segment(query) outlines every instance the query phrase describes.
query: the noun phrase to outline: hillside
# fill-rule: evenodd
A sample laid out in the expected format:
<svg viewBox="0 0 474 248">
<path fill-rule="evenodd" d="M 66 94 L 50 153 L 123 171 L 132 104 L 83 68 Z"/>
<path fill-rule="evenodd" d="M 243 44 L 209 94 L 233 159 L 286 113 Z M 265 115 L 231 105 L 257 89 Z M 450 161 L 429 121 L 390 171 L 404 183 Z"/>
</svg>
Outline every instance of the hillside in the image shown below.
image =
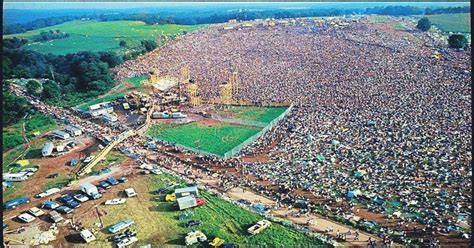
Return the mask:
<svg viewBox="0 0 474 248">
<path fill-rule="evenodd" d="M 177 25 L 173 24 L 157 25 L 148 25 L 142 22 L 136 21 L 114 21 L 108 22 L 86 21 L 70 21 L 62 24 L 18 34 L 3 36 L 3 39 L 16 37 L 29 39 L 29 43 L 24 46 L 25 48 L 37 51 L 43 53 L 51 53 L 57 55 L 61 55 L 83 51 L 97 52 L 104 51 L 113 51 L 120 50 L 119 42 L 123 40 L 127 43 L 127 47 L 132 48 L 138 46 L 142 40 L 149 39 L 155 39 L 161 35 L 172 36 L 192 31 L 202 26 L 199 25 Z M 70 36 L 66 38 L 37 42 L 31 40 L 42 32 L 48 32 L 51 30 L 59 30 L 68 34 Z"/>
</svg>

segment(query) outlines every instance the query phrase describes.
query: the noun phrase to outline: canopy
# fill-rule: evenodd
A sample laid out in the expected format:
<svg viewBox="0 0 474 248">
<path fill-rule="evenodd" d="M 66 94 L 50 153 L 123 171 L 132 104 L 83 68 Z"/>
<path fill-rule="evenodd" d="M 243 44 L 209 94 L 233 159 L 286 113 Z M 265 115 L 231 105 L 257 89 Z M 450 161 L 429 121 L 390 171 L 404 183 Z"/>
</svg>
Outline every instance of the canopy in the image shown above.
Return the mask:
<svg viewBox="0 0 474 248">
<path fill-rule="evenodd" d="M 15 163 L 21 166 L 24 166 L 29 165 L 29 161 L 27 160 L 19 160 Z"/>
</svg>

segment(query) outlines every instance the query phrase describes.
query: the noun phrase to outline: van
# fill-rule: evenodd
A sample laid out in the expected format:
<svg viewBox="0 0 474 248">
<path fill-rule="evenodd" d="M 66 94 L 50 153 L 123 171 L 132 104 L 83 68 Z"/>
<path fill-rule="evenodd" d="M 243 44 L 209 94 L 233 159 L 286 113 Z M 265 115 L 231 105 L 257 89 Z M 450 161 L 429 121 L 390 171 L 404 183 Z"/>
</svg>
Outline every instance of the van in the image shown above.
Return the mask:
<svg viewBox="0 0 474 248">
<path fill-rule="evenodd" d="M 96 240 L 96 238 L 92 233 L 92 232 L 87 229 L 85 229 L 80 232 L 81 239 L 82 237 L 86 243 L 92 242 L 92 241 Z"/>
<path fill-rule="evenodd" d="M 19 197 L 12 200 L 5 202 L 3 206 L 4 206 L 5 209 L 15 208 L 20 205 L 25 204 L 30 202 L 29 198 L 25 197 Z"/>
</svg>

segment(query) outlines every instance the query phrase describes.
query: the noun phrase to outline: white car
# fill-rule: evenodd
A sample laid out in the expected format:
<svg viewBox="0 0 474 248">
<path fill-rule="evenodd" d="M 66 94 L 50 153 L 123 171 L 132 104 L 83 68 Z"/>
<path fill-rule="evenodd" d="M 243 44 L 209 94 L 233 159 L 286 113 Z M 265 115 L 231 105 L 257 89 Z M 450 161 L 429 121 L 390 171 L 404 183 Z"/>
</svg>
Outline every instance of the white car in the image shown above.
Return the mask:
<svg viewBox="0 0 474 248">
<path fill-rule="evenodd" d="M 91 156 L 87 157 L 84 161 L 84 163 L 88 163 L 92 161 L 95 157 L 96 156 Z"/>
<path fill-rule="evenodd" d="M 161 171 L 158 169 L 155 169 L 151 170 L 152 173 L 158 175 L 163 174 L 162 171 Z"/>
<path fill-rule="evenodd" d="M 135 237 L 129 237 L 131 238 L 126 238 L 122 240 L 118 243 L 117 242 L 117 247 L 119 248 L 123 248 L 128 246 L 138 241 L 139 240 Z"/>
<path fill-rule="evenodd" d="M 38 198 L 42 198 L 56 193 L 60 192 L 60 189 L 58 188 L 53 188 L 49 189 L 44 192 L 40 193 L 37 195 L 36 195 Z"/>
<path fill-rule="evenodd" d="M 40 209 L 36 207 L 32 207 L 34 208 L 31 208 L 28 212 L 32 215 L 36 217 L 38 217 L 44 215 L 44 211 L 43 211 Z"/>
<path fill-rule="evenodd" d="M 82 194 L 77 194 L 73 196 L 73 198 L 82 203 L 83 202 L 85 202 L 89 200 L 89 199 L 86 195 Z"/>
<path fill-rule="evenodd" d="M 92 232 L 87 229 L 84 229 L 84 230 L 80 232 L 80 236 L 83 238 L 86 243 L 92 242 L 92 241 L 96 240 L 96 238 L 92 233 Z"/>
<path fill-rule="evenodd" d="M 104 205 L 117 205 L 122 204 L 126 202 L 126 199 L 124 198 L 114 198 L 116 199 L 108 200 L 104 203 L 106 204 Z"/>
<path fill-rule="evenodd" d="M 19 214 L 18 218 L 23 221 L 27 223 L 31 222 L 35 220 L 35 217 L 27 213 L 25 213 L 20 215 Z"/>
<path fill-rule="evenodd" d="M 127 196 L 127 197 L 131 198 L 129 197 L 133 197 L 137 195 L 134 189 L 132 188 L 128 188 L 124 190 L 126 191 L 125 192 Z"/>
</svg>

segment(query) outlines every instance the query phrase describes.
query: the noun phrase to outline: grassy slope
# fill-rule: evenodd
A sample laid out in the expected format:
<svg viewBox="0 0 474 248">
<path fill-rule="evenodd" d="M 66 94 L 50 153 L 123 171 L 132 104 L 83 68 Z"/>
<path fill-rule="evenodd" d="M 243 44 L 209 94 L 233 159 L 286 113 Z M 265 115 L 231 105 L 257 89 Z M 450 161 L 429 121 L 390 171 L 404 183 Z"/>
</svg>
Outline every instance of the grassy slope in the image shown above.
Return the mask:
<svg viewBox="0 0 474 248">
<path fill-rule="evenodd" d="M 178 181 L 169 175 L 148 175 L 129 183 L 139 193 L 139 198 L 129 198 L 125 204 L 114 206 L 106 206 L 100 205 L 99 208 L 103 209 L 108 213 L 103 219 L 106 228 L 124 219 L 131 219 L 136 222 L 131 228 L 137 231 L 138 244 L 145 244 L 149 243 L 158 244 L 184 245 L 184 236 L 193 229 L 184 227 L 184 223 L 191 219 L 200 219 L 204 224 L 196 229 L 201 231 L 211 240 L 217 236 L 231 243 L 242 245 L 266 245 L 271 247 L 280 246 L 293 246 L 297 245 L 306 247 L 317 245 L 321 243 L 300 233 L 275 223 L 267 229 L 255 236 L 248 235 L 246 231 L 249 226 L 262 219 L 259 215 L 252 213 L 206 192 L 200 191 L 203 197 L 207 200 L 208 204 L 204 206 L 183 211 L 177 210 L 176 203 L 163 202 L 164 195 L 156 195 L 151 192 Z M 95 236 L 99 239 L 90 245 L 108 245 L 106 238 L 112 236 L 104 229 Z M 180 221 L 175 218 L 183 212 L 193 212 L 193 218 Z M 96 219 L 82 221 L 87 226 L 91 226 L 98 220 Z M 185 185 L 181 182 L 181 186 Z"/>
<path fill-rule="evenodd" d="M 243 119 L 268 123 L 270 122 L 284 112 L 288 108 L 284 107 L 255 107 L 233 106 L 228 109 L 218 112 L 225 113 L 230 113 L 234 114 L 236 118 L 240 118 Z"/>
<path fill-rule="evenodd" d="M 255 134 L 261 130 L 255 127 L 231 125 L 232 124 L 225 124 L 208 126 L 193 122 L 188 124 L 180 125 L 155 125 L 150 128 L 148 132 L 149 135 L 160 139 L 184 145 L 185 146 L 196 148 L 215 154 L 222 155 Z"/>
<path fill-rule="evenodd" d="M 32 115 L 28 117 L 26 124 L 26 134 L 28 139 L 34 138 L 34 132 L 38 131 L 42 134 L 55 128 L 57 125 L 54 119 L 48 116 L 37 113 Z M 20 122 L 4 128 L 3 133 L 3 140 L 2 142 L 4 151 L 12 148 L 21 144 L 24 142 L 23 138 L 21 134 L 23 122 L 23 118 Z"/>
<path fill-rule="evenodd" d="M 457 14 L 451 14 L 429 15 L 425 16 L 428 17 L 433 24 L 439 27 L 442 31 L 449 32 L 464 32 L 469 33 L 471 32 L 470 19 L 470 13 L 461 13 Z"/>
<path fill-rule="evenodd" d="M 3 36 L 3 38 L 10 38 L 14 37 L 23 38 L 31 38 L 37 35 L 42 31 L 54 30 L 58 29 L 69 34 L 70 38 L 60 39 L 50 41 L 30 43 L 25 46 L 28 49 L 36 50 L 43 53 L 50 53 L 59 55 L 81 51 L 108 51 L 120 49 L 119 44 L 119 40 L 125 40 L 128 46 L 133 47 L 138 45 L 142 39 L 153 39 L 161 35 L 171 35 L 181 33 L 184 31 L 192 31 L 202 26 L 199 25 L 177 25 L 173 24 L 157 25 L 146 25 L 145 23 L 137 21 L 114 21 L 108 22 L 86 21 L 70 21 L 62 24 L 30 31 L 20 34 L 16 34 Z"/>
<path fill-rule="evenodd" d="M 120 91 L 115 93 L 105 95 L 105 96 L 89 101 L 78 106 L 76 106 L 80 109 L 78 110 L 87 111 L 89 106 L 99 103 L 108 101 L 112 101 L 118 98 L 122 97 L 128 92 L 136 89 L 142 86 L 143 85 L 142 81 L 148 78 L 146 76 L 142 76 L 140 77 L 135 77 L 129 78 L 123 81 L 117 90 Z M 126 87 L 125 83 L 130 83 L 131 85 L 130 87 Z"/>
</svg>

